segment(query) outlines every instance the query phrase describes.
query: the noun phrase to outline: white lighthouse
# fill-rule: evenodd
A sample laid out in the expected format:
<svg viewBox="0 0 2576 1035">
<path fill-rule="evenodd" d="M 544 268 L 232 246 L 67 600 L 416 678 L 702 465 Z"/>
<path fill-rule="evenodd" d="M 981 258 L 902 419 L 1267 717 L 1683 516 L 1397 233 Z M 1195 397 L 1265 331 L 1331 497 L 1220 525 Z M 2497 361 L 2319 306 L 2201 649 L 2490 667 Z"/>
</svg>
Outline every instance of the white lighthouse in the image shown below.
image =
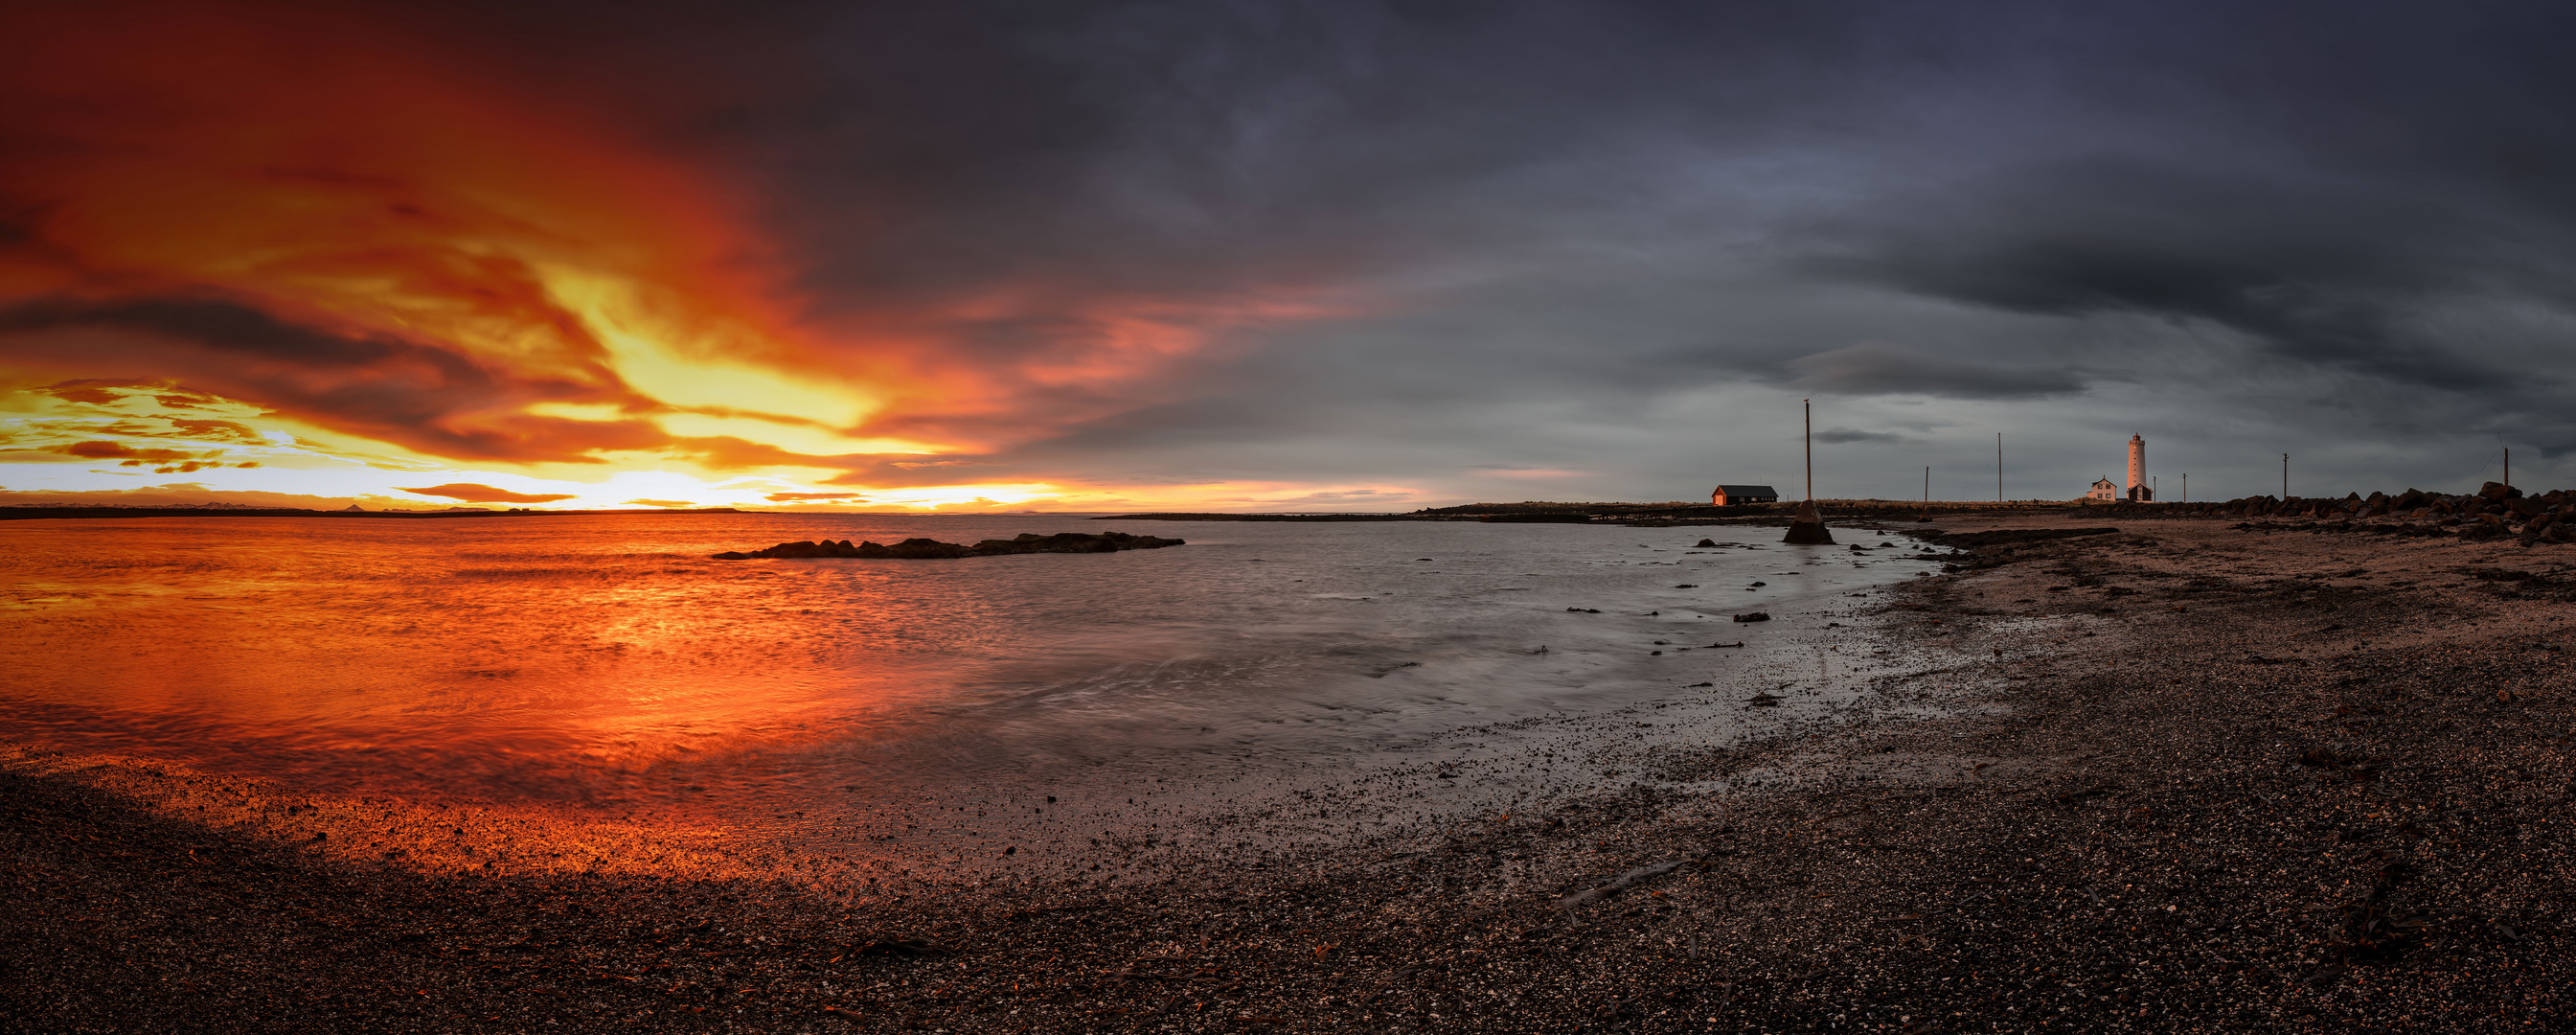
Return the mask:
<svg viewBox="0 0 2576 1035">
<path fill-rule="evenodd" d="M 2144 502 L 2153 500 L 2153 490 L 2147 485 L 2144 455 L 2145 445 L 2141 436 L 2133 434 L 2129 444 L 2128 484 L 2125 498 L 2131 501 Z"/>
</svg>

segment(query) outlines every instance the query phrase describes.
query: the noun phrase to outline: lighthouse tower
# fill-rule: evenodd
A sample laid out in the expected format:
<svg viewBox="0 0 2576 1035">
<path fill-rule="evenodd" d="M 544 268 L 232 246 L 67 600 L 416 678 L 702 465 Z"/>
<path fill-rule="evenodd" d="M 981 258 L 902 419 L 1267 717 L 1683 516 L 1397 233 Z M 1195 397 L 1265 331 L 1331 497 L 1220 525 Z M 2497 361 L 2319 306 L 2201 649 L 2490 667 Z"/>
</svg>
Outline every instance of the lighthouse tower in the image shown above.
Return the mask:
<svg viewBox="0 0 2576 1035">
<path fill-rule="evenodd" d="M 2128 486 L 2125 499 L 2139 502 L 2152 501 L 2153 492 L 2146 482 L 2143 436 L 2133 434 L 2129 444 Z"/>
</svg>

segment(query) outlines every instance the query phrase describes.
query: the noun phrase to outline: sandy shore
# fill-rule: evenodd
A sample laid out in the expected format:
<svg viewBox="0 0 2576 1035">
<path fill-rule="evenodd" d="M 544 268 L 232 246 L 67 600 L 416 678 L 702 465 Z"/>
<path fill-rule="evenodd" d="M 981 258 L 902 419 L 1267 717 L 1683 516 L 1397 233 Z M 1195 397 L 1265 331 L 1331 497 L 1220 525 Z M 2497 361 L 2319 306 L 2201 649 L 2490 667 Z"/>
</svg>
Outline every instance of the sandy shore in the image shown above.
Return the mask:
<svg viewBox="0 0 2576 1035">
<path fill-rule="evenodd" d="M 1954 574 L 1915 580 L 1852 634 L 1852 650 L 1929 660 L 1873 679 L 1861 703 L 1739 743 L 1625 748 L 1604 728 L 1586 758 L 1613 786 L 1455 825 L 1402 852 L 1326 844 L 1260 858 L 1198 853 L 1137 881 L 865 880 L 832 859 L 783 853 L 766 873 L 702 866 L 670 843 L 651 866 L 605 865 L 592 844 L 553 844 L 550 866 L 487 870 L 429 849 L 422 815 L 343 801 L 317 806 L 252 785 L 154 767 L 15 752 L 0 758 L 0 1030 L 57 1032 L 950 1031 L 2251 1031 L 2542 1030 L 2570 1024 L 2568 939 L 2569 648 L 2576 645 L 2576 547 L 2235 530 L 2227 521 L 1945 517 L 1947 531 L 2120 525 L 2117 533 L 1985 546 Z M 454 828 L 460 843 L 499 836 L 483 816 Z M 1098 859 L 1114 863 L 1140 848 L 1103 841 Z"/>
</svg>

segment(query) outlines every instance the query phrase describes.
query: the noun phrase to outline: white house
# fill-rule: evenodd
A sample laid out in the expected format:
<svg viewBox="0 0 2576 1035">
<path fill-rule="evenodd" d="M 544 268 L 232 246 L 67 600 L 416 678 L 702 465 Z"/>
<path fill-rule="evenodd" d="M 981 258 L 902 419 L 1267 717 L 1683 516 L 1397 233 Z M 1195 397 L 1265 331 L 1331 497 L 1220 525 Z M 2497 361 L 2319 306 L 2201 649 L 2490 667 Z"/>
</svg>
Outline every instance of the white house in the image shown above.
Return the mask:
<svg viewBox="0 0 2576 1035">
<path fill-rule="evenodd" d="M 2105 476 L 2093 483 L 2086 497 L 2090 500 L 2110 502 L 2119 500 L 2119 490 L 2115 483 Z"/>
</svg>

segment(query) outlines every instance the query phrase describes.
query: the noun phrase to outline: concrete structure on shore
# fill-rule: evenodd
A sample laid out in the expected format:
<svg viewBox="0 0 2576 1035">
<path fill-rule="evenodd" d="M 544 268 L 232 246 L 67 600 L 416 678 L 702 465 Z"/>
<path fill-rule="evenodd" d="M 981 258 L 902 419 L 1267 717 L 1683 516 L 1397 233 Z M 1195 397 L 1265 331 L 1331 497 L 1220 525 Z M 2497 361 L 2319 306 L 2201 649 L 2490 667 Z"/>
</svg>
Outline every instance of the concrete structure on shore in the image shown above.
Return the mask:
<svg viewBox="0 0 2576 1035">
<path fill-rule="evenodd" d="M 2145 474 L 2144 447 L 2142 436 L 2134 434 L 2129 444 L 2128 486 L 2124 497 L 2130 502 L 2148 502 L 2153 500 L 2154 493 L 2147 483 Z"/>
<path fill-rule="evenodd" d="M 1712 505 L 1723 506 L 1756 503 L 1772 503 L 1778 501 L 1779 495 L 1775 487 L 1764 485 L 1719 484 L 1712 493 Z"/>
<path fill-rule="evenodd" d="M 1783 542 L 1791 544 L 1814 545 L 1834 545 L 1835 541 L 1824 524 L 1813 500 L 1804 500 L 1798 506 Z"/>
</svg>

